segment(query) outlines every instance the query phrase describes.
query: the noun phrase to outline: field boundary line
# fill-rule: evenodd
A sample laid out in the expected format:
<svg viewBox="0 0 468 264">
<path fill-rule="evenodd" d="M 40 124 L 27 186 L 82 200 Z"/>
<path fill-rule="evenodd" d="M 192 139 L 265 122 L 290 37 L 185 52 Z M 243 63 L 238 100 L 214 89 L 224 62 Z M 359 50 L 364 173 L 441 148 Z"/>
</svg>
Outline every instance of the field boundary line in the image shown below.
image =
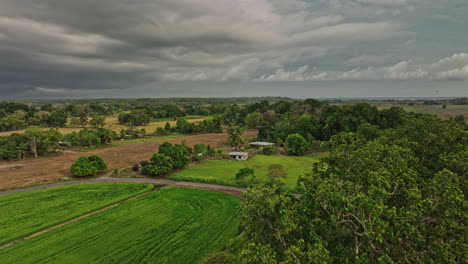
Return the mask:
<svg viewBox="0 0 468 264">
<path fill-rule="evenodd" d="M 30 235 L 12 241 L 0 246 L 0 250 L 1 249 L 7 248 L 14 245 L 18 243 L 35 237 L 40 235 L 54 230 L 64 226 L 78 221 L 89 217 L 105 211 L 116 207 L 123 204 L 150 194 L 158 190 L 160 190 L 154 184 L 152 189 L 148 191 L 138 195 L 122 201 L 120 201 L 105 207 L 88 213 L 86 214 L 64 222 L 59 224 L 42 230 Z"/>
<path fill-rule="evenodd" d="M 16 193 L 38 190 L 46 188 L 62 186 L 79 184 L 96 183 L 117 183 L 121 182 L 128 183 L 144 183 L 158 185 L 166 185 L 197 188 L 208 189 L 223 190 L 243 192 L 246 188 L 237 187 L 214 184 L 191 182 L 179 181 L 164 179 L 138 178 L 96 178 L 98 179 L 81 180 L 62 182 L 53 183 L 41 185 L 37 185 L 23 188 L 0 191 L 0 195 L 6 195 Z"/>
</svg>

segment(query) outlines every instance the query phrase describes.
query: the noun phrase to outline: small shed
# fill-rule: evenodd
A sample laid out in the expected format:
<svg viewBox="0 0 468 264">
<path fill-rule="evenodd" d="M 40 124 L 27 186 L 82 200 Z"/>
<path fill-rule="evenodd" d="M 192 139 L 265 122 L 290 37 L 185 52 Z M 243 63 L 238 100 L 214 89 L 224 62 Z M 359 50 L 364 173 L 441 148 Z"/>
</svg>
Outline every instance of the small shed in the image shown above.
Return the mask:
<svg viewBox="0 0 468 264">
<path fill-rule="evenodd" d="M 264 142 L 252 142 L 248 144 L 251 145 L 249 146 L 260 148 L 267 146 L 274 146 L 275 144 L 276 143 Z"/>
<path fill-rule="evenodd" d="M 248 158 L 248 153 L 246 152 L 230 152 L 229 155 L 232 160 L 247 160 Z"/>
</svg>

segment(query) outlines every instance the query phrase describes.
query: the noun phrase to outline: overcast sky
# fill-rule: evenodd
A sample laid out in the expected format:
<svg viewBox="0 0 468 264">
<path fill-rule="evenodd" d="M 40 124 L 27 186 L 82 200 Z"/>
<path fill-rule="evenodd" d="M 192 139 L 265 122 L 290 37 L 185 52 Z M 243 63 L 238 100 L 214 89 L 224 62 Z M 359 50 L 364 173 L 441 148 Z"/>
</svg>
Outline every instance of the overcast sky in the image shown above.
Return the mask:
<svg viewBox="0 0 468 264">
<path fill-rule="evenodd" d="M 214 0 L 80 0 L 75 1 L 53 0 L 0 0 L 0 99 L 111 97 L 249 96 L 330 97 L 389 97 L 468 96 L 468 0 Z"/>
</svg>

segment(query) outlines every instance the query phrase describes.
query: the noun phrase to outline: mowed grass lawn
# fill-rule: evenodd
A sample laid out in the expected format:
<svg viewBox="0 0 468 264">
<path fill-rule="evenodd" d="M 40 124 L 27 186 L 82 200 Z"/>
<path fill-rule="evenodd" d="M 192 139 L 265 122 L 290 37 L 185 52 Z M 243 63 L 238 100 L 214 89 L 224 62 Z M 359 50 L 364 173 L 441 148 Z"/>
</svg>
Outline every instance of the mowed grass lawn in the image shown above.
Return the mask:
<svg viewBox="0 0 468 264">
<path fill-rule="evenodd" d="M 57 187 L 0 196 L 0 245 L 4 244 L 66 221 L 126 199 L 150 190 L 154 187 L 148 184 L 132 183 L 97 183 L 95 184 L 85 184 Z"/>
<path fill-rule="evenodd" d="M 28 263 L 97 263 L 101 264 L 112 263 L 163 263 L 178 264 L 196 263 L 209 253 L 221 250 L 231 238 L 235 237 L 239 231 L 238 212 L 240 205 L 240 199 L 227 194 L 210 191 L 176 187 L 166 188 L 65 226 L 6 248 L 0 251 L 0 263 L 13 263 L 17 264 Z"/>
<path fill-rule="evenodd" d="M 186 168 L 171 175 L 169 178 L 174 180 L 212 183 L 236 186 L 235 175 L 241 168 L 250 168 L 254 169 L 257 182 L 261 184 L 267 182 L 268 167 L 272 164 L 281 164 L 287 172 L 287 177 L 281 180 L 289 190 L 294 190 L 297 182 L 298 177 L 311 170 L 313 163 L 317 162 L 322 155 L 318 154 L 310 154 L 310 155 L 298 157 L 294 156 L 276 156 L 256 155 L 250 158 L 246 161 L 222 160 L 208 160 Z"/>
</svg>

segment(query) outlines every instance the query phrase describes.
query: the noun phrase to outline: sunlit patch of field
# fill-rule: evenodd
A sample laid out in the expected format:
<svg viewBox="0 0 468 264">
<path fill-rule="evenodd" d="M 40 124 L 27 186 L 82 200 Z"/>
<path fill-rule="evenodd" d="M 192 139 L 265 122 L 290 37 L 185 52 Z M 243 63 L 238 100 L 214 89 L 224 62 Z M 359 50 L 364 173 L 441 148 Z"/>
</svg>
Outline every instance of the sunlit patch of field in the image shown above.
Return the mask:
<svg viewBox="0 0 468 264">
<path fill-rule="evenodd" d="M 296 186 L 297 180 L 303 174 L 311 171 L 313 163 L 317 162 L 325 154 L 319 153 L 300 157 L 294 156 L 275 156 L 257 155 L 245 161 L 225 160 L 207 160 L 179 171 L 168 177 L 174 180 L 211 183 L 238 186 L 235 180 L 236 173 L 242 168 L 253 168 L 256 176 L 255 181 L 259 184 L 264 184 L 268 179 L 268 167 L 273 164 L 279 164 L 283 166 L 287 173 L 287 177 L 281 180 L 289 190 L 294 190 Z"/>
<path fill-rule="evenodd" d="M 159 119 L 155 119 L 151 121 L 148 125 L 142 126 L 134 127 L 134 129 L 145 129 L 147 133 L 153 132 L 159 127 L 164 127 L 167 122 L 169 122 L 171 126 L 175 126 L 176 122 L 173 118 L 163 118 Z M 118 119 L 115 115 L 110 117 L 106 117 L 106 123 L 105 128 L 111 129 L 118 133 L 123 129 L 128 129 L 129 127 L 118 123 Z M 58 128 L 59 132 L 63 134 L 68 134 L 79 131 L 84 128 L 77 126 L 72 126 L 69 122 L 66 127 L 62 128 Z M 206 118 L 202 116 L 187 116 L 183 117 L 190 122 L 197 123 L 202 121 Z M 0 136 L 7 136 L 13 133 L 23 133 L 26 129 L 21 130 L 9 131 L 0 132 Z M 48 129 L 47 127 L 43 129 Z M 86 127 L 90 128 L 89 126 Z"/>
</svg>

